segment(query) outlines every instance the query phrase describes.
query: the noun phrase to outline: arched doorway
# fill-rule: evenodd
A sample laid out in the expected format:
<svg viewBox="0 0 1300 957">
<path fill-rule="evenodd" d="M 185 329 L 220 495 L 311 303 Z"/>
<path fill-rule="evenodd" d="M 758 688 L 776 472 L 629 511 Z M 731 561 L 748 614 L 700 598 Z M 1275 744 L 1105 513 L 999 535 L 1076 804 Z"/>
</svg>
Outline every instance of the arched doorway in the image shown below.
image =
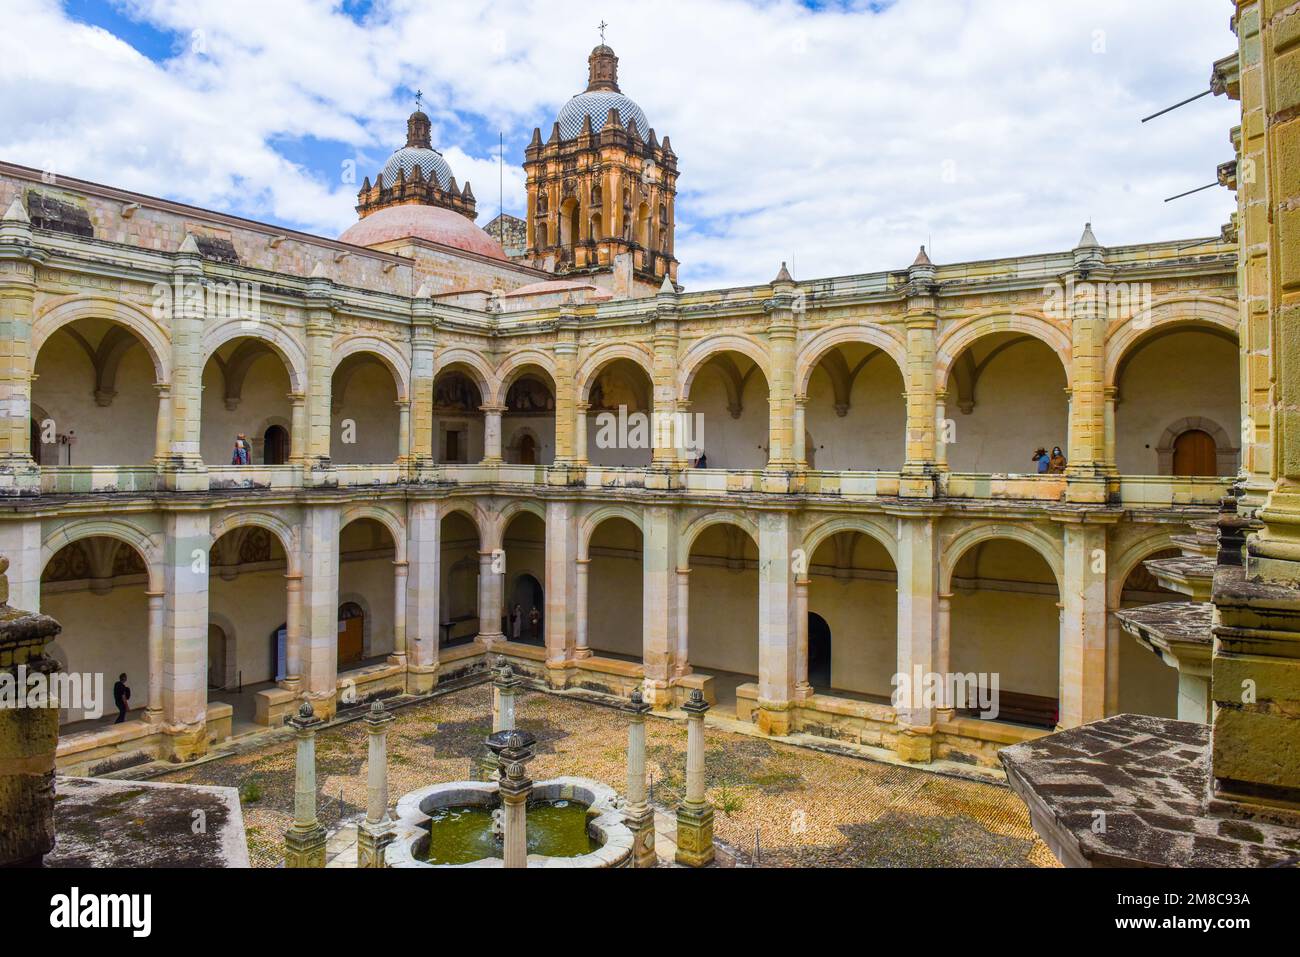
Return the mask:
<svg viewBox="0 0 1300 957">
<path fill-rule="evenodd" d="M 464 369 L 453 367 L 445 370 L 436 377 L 434 388 L 433 429 L 434 449 L 438 462 L 446 464 L 466 464 L 479 461 L 484 455 L 484 422 L 482 393 L 478 384 Z"/>
<path fill-rule="evenodd" d="M 549 374 L 539 368 L 530 366 L 518 374 L 507 390 L 501 426 L 504 455 L 508 463 L 534 465 L 551 463 L 554 458 L 556 406 L 554 392 Z"/>
<path fill-rule="evenodd" d="M 527 573 L 516 576 L 510 593 L 508 618 L 510 630 L 509 634 L 510 640 L 535 645 L 544 645 L 544 593 L 541 583 L 532 575 Z"/>
<path fill-rule="evenodd" d="M 525 434 L 520 437 L 518 448 L 519 464 L 532 465 L 537 464 L 537 456 L 536 441 L 531 435 Z"/>
<path fill-rule="evenodd" d="M 1173 476 L 1195 477 L 1216 475 L 1218 471 L 1217 456 L 1218 450 L 1214 438 L 1207 432 L 1197 429 L 1191 429 L 1180 434 L 1174 441 L 1172 464 L 1172 472 Z"/>
<path fill-rule="evenodd" d="M 364 656 L 365 616 L 362 607 L 354 602 L 345 602 L 338 607 L 338 636 L 337 665 L 339 671 L 347 670 L 360 664 Z"/>
<path fill-rule="evenodd" d="M 289 453 L 289 432 L 281 425 L 272 425 L 265 430 L 263 437 L 264 457 L 264 463 L 268 465 L 279 465 L 288 463 Z"/>
<path fill-rule="evenodd" d="M 815 689 L 829 689 L 831 685 L 831 633 L 829 625 L 821 616 L 815 613 L 808 613 L 808 682 Z"/>
</svg>

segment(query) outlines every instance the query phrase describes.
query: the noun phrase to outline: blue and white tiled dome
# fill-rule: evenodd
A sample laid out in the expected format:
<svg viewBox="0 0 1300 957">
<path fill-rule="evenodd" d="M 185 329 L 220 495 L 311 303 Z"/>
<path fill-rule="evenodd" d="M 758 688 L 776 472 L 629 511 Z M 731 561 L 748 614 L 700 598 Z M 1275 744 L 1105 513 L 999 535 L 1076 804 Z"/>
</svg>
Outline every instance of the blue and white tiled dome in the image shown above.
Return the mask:
<svg viewBox="0 0 1300 957">
<path fill-rule="evenodd" d="M 635 122 L 638 133 L 643 138 L 648 137 L 649 125 L 644 113 L 636 103 L 621 93 L 609 90 L 590 90 L 572 97 L 565 105 L 558 116 L 561 138 L 567 140 L 576 138 L 581 134 L 584 118 L 590 116 L 593 133 L 599 133 L 605 123 L 610 109 L 615 108 L 622 126 L 626 127 L 629 121 Z"/>
<path fill-rule="evenodd" d="M 438 185 L 444 189 L 448 187 L 453 175 L 449 165 L 442 155 L 436 150 L 429 148 L 407 146 L 395 151 L 385 164 L 382 171 L 383 182 L 386 186 L 395 182 L 400 171 L 410 178 L 417 165 L 427 181 L 431 175 L 436 175 Z"/>
</svg>

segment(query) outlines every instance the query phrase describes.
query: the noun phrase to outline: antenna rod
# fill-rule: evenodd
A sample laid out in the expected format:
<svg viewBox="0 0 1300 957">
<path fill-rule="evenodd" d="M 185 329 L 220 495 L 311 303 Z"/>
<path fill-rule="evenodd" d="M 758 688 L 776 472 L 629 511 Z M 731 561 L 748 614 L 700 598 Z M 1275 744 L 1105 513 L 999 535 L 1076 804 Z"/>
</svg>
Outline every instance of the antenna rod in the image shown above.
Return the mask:
<svg viewBox="0 0 1300 957">
<path fill-rule="evenodd" d="M 1180 198 L 1221 185 L 1217 181 L 1176 195 L 1163 200 L 1167 203 Z"/>
<path fill-rule="evenodd" d="M 1143 123 L 1163 115 L 1212 93 L 1213 89 L 1208 89 L 1158 112 L 1144 118 L 1140 121 Z"/>
</svg>

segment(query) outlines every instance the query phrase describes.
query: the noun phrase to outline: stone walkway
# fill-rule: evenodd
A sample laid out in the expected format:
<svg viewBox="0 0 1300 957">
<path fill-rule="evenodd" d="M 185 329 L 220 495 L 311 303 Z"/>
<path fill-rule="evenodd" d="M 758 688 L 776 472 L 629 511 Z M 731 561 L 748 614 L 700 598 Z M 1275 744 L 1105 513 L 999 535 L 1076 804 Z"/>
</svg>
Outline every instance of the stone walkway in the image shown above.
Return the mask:
<svg viewBox="0 0 1300 957">
<path fill-rule="evenodd" d="M 733 848 L 736 864 L 751 865 L 757 837 L 762 866 L 1057 866 L 1053 856 L 1033 834 L 1024 805 L 1005 787 L 794 747 L 706 726 L 708 797 L 716 808 L 715 837 Z M 390 800 L 432 782 L 464 779 L 490 728 L 490 684 L 480 684 L 397 710 L 389 735 Z M 538 736 L 538 755 L 529 769 L 534 780 L 565 774 L 590 777 L 624 791 L 626 722 L 619 710 L 532 690 L 517 699 L 518 725 Z M 282 857 L 281 836 L 291 822 L 294 750 L 290 740 L 166 774 L 156 780 L 239 787 L 253 865 L 278 866 Z M 331 829 L 364 812 L 366 793 L 366 727 L 360 721 L 324 730 L 316 739 L 322 822 Z M 654 802 L 670 812 L 684 790 L 686 729 L 682 722 L 651 718 L 647 723 L 647 747 Z"/>
</svg>

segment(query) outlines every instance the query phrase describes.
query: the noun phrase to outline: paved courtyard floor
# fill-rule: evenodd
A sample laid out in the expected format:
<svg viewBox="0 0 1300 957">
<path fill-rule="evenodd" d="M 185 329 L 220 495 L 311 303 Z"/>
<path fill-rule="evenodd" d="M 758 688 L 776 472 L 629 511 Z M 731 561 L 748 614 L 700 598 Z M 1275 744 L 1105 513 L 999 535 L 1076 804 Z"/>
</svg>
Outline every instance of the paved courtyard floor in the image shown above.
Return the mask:
<svg viewBox="0 0 1300 957">
<path fill-rule="evenodd" d="M 757 837 L 762 866 L 1056 866 L 1056 860 L 1032 831 L 1025 806 L 1005 787 L 796 747 L 706 727 L 708 797 L 716 808 L 715 837 L 733 848 L 736 863 L 751 864 Z M 396 710 L 389 732 L 390 800 L 429 783 L 465 779 L 490 727 L 491 686 L 483 683 Z M 565 774 L 593 778 L 625 791 L 626 719 L 619 710 L 544 692 L 527 691 L 517 701 L 517 725 L 538 736 L 538 755 L 529 769 L 534 781 Z M 277 866 L 282 859 L 282 835 L 291 822 L 294 744 L 286 739 L 167 774 L 155 780 L 239 787 L 253 865 Z M 355 721 L 322 731 L 317 737 L 317 769 L 322 821 L 330 830 L 364 812 L 366 797 L 366 725 Z M 684 790 L 686 724 L 652 717 L 647 722 L 648 763 L 656 806 L 671 811 Z"/>
</svg>

